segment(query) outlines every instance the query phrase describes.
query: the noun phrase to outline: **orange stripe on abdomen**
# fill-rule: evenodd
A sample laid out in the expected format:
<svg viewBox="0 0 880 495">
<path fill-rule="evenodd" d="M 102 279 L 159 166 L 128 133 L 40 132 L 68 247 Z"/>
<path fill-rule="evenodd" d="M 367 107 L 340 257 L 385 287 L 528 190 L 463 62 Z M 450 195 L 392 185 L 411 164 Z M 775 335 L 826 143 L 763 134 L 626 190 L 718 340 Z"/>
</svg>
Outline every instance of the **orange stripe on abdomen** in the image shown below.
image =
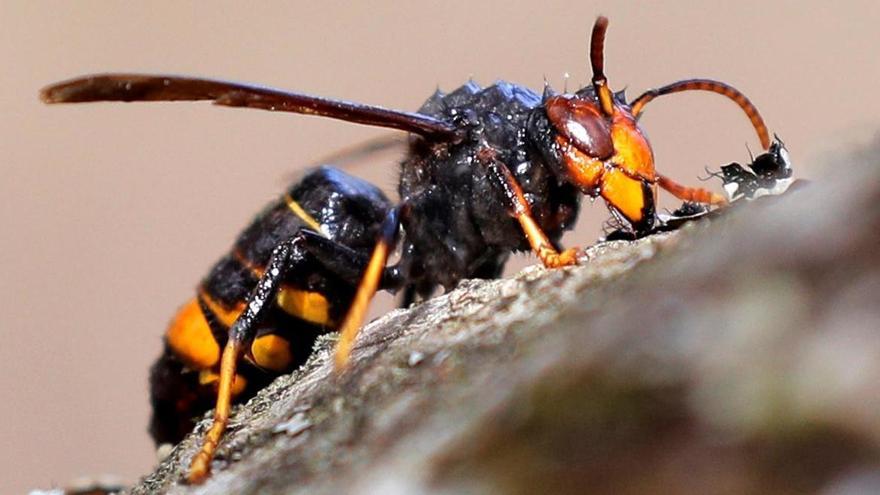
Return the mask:
<svg viewBox="0 0 880 495">
<path fill-rule="evenodd" d="M 326 236 L 326 234 L 323 230 L 321 225 L 315 218 L 305 211 L 293 197 L 288 194 L 285 194 L 284 199 L 286 204 L 292 213 L 293 213 L 299 218 L 308 226 L 316 232 Z"/>
<path fill-rule="evenodd" d="M 197 299 L 193 298 L 180 308 L 171 323 L 166 333 L 166 341 L 174 354 L 189 367 L 195 369 L 203 369 L 213 367 L 220 359 L 220 349 L 213 335 Z"/>
</svg>

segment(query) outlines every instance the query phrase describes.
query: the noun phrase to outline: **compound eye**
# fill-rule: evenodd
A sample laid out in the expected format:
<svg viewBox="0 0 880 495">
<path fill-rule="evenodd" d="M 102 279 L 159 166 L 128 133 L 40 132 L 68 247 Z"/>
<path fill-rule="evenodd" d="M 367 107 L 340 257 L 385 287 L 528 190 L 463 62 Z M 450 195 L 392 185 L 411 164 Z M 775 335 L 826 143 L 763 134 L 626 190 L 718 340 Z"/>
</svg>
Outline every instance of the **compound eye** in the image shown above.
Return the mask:
<svg viewBox="0 0 880 495">
<path fill-rule="evenodd" d="M 568 141 L 590 157 L 598 159 L 608 159 L 614 154 L 614 148 L 611 133 L 611 126 L 599 107 L 593 101 L 569 97 L 562 95 L 548 99 L 545 106 L 549 120 L 560 134 Z"/>
</svg>

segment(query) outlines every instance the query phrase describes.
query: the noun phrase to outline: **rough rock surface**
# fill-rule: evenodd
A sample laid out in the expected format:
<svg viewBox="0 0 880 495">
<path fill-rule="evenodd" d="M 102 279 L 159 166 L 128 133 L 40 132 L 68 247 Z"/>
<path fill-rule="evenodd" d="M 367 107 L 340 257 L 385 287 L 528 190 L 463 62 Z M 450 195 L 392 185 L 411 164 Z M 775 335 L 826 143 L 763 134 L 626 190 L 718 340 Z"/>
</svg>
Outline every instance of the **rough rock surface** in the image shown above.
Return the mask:
<svg viewBox="0 0 880 495">
<path fill-rule="evenodd" d="M 716 219 L 686 226 L 682 231 L 633 242 L 604 243 L 585 250 L 581 267 L 553 270 L 531 267 L 512 279 L 464 282 L 458 289 L 407 310 L 397 310 L 371 323 L 360 335 L 351 370 L 339 378 L 331 373 L 332 338 L 322 340 L 312 359 L 299 371 L 279 379 L 244 406 L 236 408 L 210 479 L 200 487 L 179 484 L 198 437 L 189 436 L 131 493 L 374 493 L 397 494 L 440 493 L 880 493 L 880 203 L 879 145 L 846 162 L 809 187 L 737 208 Z M 195 432 L 199 438 L 208 425 L 203 420 Z"/>
</svg>

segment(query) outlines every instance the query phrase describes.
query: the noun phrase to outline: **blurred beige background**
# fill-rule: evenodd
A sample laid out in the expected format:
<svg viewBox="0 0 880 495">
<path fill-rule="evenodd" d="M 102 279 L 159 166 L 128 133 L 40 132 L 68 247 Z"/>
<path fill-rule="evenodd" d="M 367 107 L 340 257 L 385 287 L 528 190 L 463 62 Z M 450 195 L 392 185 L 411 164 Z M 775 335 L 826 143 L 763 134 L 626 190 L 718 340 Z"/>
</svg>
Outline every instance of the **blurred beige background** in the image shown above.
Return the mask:
<svg viewBox="0 0 880 495">
<path fill-rule="evenodd" d="M 0 408 L 0 493 L 61 484 L 76 476 L 108 472 L 132 479 L 150 469 L 155 457 L 147 433 L 147 370 L 160 348 L 160 337 L 176 306 L 191 296 L 193 286 L 264 203 L 277 195 L 295 171 L 335 150 L 384 133 L 380 130 L 310 117 L 210 107 L 205 104 L 111 104 L 45 107 L 37 101 L 37 89 L 50 82 L 95 71 L 171 72 L 237 79 L 403 109 L 415 109 L 437 87 L 450 90 L 470 77 L 485 85 L 500 77 L 539 89 L 544 78 L 560 89 L 568 72 L 570 89 L 587 81 L 587 36 L 598 13 L 611 17 L 605 64 L 613 88 L 629 87 L 631 97 L 646 88 L 693 76 L 720 78 L 746 91 L 790 148 L 802 177 L 846 171 L 817 167 L 846 145 L 867 139 L 880 124 L 880 102 L 873 93 L 880 82 L 878 59 L 880 6 L 872 0 L 837 3 L 815 1 L 665 2 L 449 2 L 415 5 L 409 2 L 338 3 L 214 3 L 40 2 L 7 0 L 0 3 L 0 198 L 0 315 Z M 651 137 L 660 170 L 691 184 L 704 168 L 748 158 L 745 146 L 758 147 L 746 120 L 733 105 L 714 95 L 687 94 L 653 102 L 642 121 Z M 569 244 L 593 241 L 606 214 L 604 205 L 584 203 L 585 214 Z M 351 170 L 391 189 L 396 172 L 393 155 Z"/>
</svg>

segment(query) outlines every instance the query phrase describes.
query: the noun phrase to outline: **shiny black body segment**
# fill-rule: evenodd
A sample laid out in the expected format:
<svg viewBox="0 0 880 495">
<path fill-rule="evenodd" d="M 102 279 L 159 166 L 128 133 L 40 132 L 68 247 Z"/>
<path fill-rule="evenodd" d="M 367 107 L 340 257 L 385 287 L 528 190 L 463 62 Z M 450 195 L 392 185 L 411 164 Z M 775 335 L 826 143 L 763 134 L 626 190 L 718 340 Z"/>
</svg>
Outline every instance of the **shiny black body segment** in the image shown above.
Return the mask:
<svg viewBox="0 0 880 495">
<path fill-rule="evenodd" d="M 260 281 L 259 271 L 270 270 L 273 252 L 286 243 L 294 245 L 283 264 L 284 275 L 277 280 L 279 286 L 321 294 L 328 300 L 329 320 L 326 324 L 318 324 L 287 313 L 273 303 L 264 305 L 266 309 L 254 323 L 256 336 L 275 333 L 289 342 L 294 355 L 288 371 L 300 366 L 309 356 L 315 340 L 319 335 L 333 330 L 347 309 L 370 250 L 391 204 L 381 191 L 368 183 L 331 167 L 319 167 L 289 188 L 286 195 L 267 205 L 238 237 L 230 253 L 224 256 L 214 265 L 200 285 L 198 300 L 202 313 L 210 326 L 213 337 L 221 348 L 225 345 L 230 330 L 212 310 L 212 306 L 221 305 L 228 308 L 245 307 L 253 301 L 252 293 Z M 212 408 L 216 399 L 216 391 L 199 383 L 199 370 L 188 368 L 166 343 L 163 353 L 151 369 L 151 401 L 153 409 L 150 432 L 157 444 L 178 441 L 192 429 L 194 417 Z M 279 374 L 262 368 L 244 359 L 238 371 L 248 381 L 244 392 L 236 397 L 237 401 L 247 400 Z M 287 197 L 292 199 L 321 227 L 318 233 L 290 208 Z M 395 284 L 395 276 L 390 271 L 385 283 L 392 289 Z"/>
</svg>

